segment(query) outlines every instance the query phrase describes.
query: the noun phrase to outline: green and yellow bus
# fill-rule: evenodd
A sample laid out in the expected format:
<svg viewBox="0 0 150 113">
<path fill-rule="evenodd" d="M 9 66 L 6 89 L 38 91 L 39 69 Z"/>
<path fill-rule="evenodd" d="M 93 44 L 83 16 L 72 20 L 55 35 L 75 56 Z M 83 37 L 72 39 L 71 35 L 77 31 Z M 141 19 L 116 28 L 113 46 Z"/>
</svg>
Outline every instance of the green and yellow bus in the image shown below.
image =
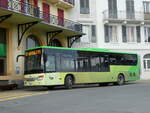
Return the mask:
<svg viewBox="0 0 150 113">
<path fill-rule="evenodd" d="M 64 85 L 66 89 L 71 89 L 74 84 L 92 84 L 99 83 L 97 84 L 103 85 L 109 83 L 116 83 L 114 84 L 122 85 L 126 82 L 138 80 L 140 77 L 140 72 L 139 65 L 138 56 L 136 53 L 120 52 L 115 52 L 110 50 L 97 48 L 66 48 L 58 47 L 40 46 L 42 47 L 37 47 L 25 50 L 25 66 L 24 79 L 25 77 L 24 84 L 26 86 L 44 86 L 50 88 L 51 88 L 55 86 Z"/>
</svg>

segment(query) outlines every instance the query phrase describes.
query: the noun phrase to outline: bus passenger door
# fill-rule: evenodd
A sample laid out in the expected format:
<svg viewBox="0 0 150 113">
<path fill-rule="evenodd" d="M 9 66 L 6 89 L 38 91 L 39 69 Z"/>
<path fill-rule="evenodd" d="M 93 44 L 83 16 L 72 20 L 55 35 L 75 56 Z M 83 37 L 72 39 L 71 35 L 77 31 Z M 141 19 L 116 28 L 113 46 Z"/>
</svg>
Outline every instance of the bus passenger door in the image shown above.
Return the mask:
<svg viewBox="0 0 150 113">
<path fill-rule="evenodd" d="M 107 55 L 103 55 L 105 56 L 100 56 L 100 63 L 101 61 L 100 66 L 100 70 L 101 74 L 100 72 L 101 79 L 101 82 L 105 82 L 110 81 L 112 77 L 111 76 L 110 70 L 109 59 Z"/>
</svg>

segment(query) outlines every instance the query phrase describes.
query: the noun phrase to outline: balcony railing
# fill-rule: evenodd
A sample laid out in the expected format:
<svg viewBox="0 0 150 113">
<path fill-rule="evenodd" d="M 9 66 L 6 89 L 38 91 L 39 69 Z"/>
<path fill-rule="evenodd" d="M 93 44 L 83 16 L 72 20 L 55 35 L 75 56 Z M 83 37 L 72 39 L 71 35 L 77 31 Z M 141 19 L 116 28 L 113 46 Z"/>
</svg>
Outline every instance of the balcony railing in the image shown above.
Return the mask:
<svg viewBox="0 0 150 113">
<path fill-rule="evenodd" d="M 35 7 L 32 5 L 27 3 L 21 2 L 17 0 L 0 0 L 0 8 L 8 10 L 15 12 L 21 13 L 28 16 L 36 17 L 42 20 L 43 20 L 44 23 L 51 24 L 57 26 L 64 27 L 64 28 L 78 32 L 82 32 L 82 24 L 66 19 L 62 18 L 59 17 L 51 14 L 44 13 L 41 11 L 40 11 L 39 7 Z M 67 0 L 64 2 L 74 3 L 74 0 Z"/>
<path fill-rule="evenodd" d="M 125 11 L 110 12 L 107 10 L 106 10 L 103 12 L 104 20 L 131 20 L 132 21 L 133 20 L 135 21 L 138 20 L 136 21 L 140 20 L 144 20 L 144 14 L 142 12 L 128 13 Z"/>
<path fill-rule="evenodd" d="M 63 1 L 73 5 L 75 5 L 75 0 L 63 0 Z"/>
<path fill-rule="evenodd" d="M 64 27 L 64 28 L 79 32 L 82 32 L 82 24 L 81 24 L 77 22 L 72 21 L 67 19 L 61 18 L 57 16 L 50 14 L 42 12 L 39 14 L 42 16 L 40 16 L 44 22 L 44 23 L 51 24 L 57 26 Z"/>
<path fill-rule="evenodd" d="M 9 10 L 16 12 L 25 14 L 26 15 L 37 17 L 39 17 L 39 11 L 40 13 L 39 8 L 40 7 L 36 7 L 32 5 L 27 3 L 21 2 L 18 0 L 7 0 L 9 1 L 5 0 L 0 0 L 0 8 L 1 8 Z"/>
</svg>

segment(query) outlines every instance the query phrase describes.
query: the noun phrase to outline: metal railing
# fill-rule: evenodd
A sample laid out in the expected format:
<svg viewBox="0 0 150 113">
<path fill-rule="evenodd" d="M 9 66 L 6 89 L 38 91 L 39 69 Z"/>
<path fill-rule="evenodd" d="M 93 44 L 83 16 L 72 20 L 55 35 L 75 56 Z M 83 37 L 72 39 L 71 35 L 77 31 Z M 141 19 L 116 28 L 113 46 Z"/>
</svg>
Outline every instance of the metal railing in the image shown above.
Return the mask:
<svg viewBox="0 0 150 113">
<path fill-rule="evenodd" d="M 112 20 L 110 19 L 115 20 L 144 20 L 144 13 L 140 12 L 128 13 L 125 11 L 110 12 L 107 10 L 106 9 L 103 13 L 104 20 Z"/>
<path fill-rule="evenodd" d="M 25 14 L 26 15 L 37 17 L 39 17 L 39 11 L 40 13 L 39 8 L 40 7 L 36 7 L 32 5 L 27 3 L 21 2 L 18 0 L 7 0 L 9 1 L 5 0 L 0 0 L 0 8 L 1 8 L 9 10 L 16 12 Z"/>
<path fill-rule="evenodd" d="M 61 18 L 57 16 L 50 14 L 42 12 L 40 12 L 40 18 L 42 18 L 43 22 L 49 24 L 51 24 L 57 26 L 64 27 L 64 28 L 79 32 L 82 32 L 82 24 L 81 24 L 77 22 L 72 21 L 64 18 Z"/>
<path fill-rule="evenodd" d="M 15 12 L 21 13 L 28 16 L 36 17 L 42 20 L 43 20 L 44 23 L 51 24 L 57 26 L 64 27 L 64 28 L 79 32 L 82 32 L 82 24 L 81 24 L 77 22 L 72 21 L 67 19 L 61 18 L 57 16 L 50 14 L 42 12 L 39 7 L 36 7 L 32 5 L 27 3 L 21 2 L 18 0 L 7 0 L 9 1 L 0 0 L 0 8 L 9 10 Z M 75 0 L 67 0 L 67 1 L 73 3 L 71 2 Z"/>
<path fill-rule="evenodd" d="M 63 1 L 73 5 L 75 5 L 75 0 L 63 0 Z"/>
</svg>

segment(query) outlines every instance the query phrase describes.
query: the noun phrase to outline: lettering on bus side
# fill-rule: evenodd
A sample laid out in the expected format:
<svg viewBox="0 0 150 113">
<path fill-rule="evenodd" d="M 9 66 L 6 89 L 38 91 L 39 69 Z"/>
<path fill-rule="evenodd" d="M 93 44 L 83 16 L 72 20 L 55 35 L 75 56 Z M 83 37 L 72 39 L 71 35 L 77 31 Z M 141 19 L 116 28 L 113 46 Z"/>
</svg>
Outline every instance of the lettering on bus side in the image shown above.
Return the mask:
<svg viewBox="0 0 150 113">
<path fill-rule="evenodd" d="M 24 54 L 27 56 L 38 55 L 42 53 L 42 51 L 40 50 L 32 50 L 34 51 L 29 51 Z"/>
</svg>

